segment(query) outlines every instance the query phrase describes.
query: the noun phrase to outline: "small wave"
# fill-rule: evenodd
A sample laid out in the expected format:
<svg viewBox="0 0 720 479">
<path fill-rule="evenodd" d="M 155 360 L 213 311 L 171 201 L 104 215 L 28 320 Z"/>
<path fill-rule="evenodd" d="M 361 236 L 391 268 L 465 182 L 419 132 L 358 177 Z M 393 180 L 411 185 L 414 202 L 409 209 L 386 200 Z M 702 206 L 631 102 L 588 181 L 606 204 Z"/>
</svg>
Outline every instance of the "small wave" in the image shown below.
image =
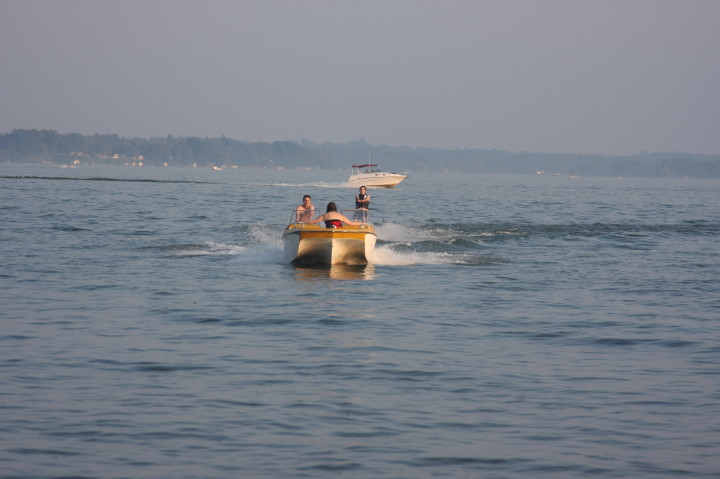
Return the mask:
<svg viewBox="0 0 720 479">
<path fill-rule="evenodd" d="M 52 230 L 70 232 L 75 232 L 90 231 L 89 229 L 83 228 L 78 227 L 70 225 L 58 225 L 51 227 Z"/>
<path fill-rule="evenodd" d="M 203 365 L 187 364 L 165 364 L 157 363 L 143 362 L 135 365 L 135 367 L 138 371 L 149 372 L 169 372 L 202 370 L 213 369 L 212 367 Z"/>
<path fill-rule="evenodd" d="M 643 345 L 656 345 L 662 347 L 673 349 L 679 348 L 692 347 L 696 345 L 696 342 L 687 340 L 670 340 L 650 338 L 594 338 L 587 341 L 596 345 L 614 347 L 625 347 Z"/>
<path fill-rule="evenodd" d="M 85 454 L 77 451 L 66 450 L 60 449 L 36 448 L 31 448 L 22 448 L 8 449 L 8 451 L 17 454 L 25 455 L 62 456 L 81 456 Z"/>
</svg>

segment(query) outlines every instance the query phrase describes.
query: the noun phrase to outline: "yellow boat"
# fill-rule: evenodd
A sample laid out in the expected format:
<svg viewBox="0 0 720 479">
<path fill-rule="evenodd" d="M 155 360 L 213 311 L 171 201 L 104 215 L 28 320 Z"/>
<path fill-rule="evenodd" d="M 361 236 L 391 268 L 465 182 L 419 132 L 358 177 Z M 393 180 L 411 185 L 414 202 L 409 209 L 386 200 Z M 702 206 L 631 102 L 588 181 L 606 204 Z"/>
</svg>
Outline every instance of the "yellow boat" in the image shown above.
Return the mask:
<svg viewBox="0 0 720 479">
<path fill-rule="evenodd" d="M 294 211 L 290 222 L 283 233 L 283 247 L 286 260 L 295 264 L 340 264 L 361 265 L 368 264 L 368 257 L 374 250 L 376 242 L 376 233 L 374 228 L 367 220 L 367 210 L 343 210 L 343 214 L 352 218 L 355 214 L 362 215 L 363 225 L 353 226 L 344 225 L 340 228 L 328 228 L 318 225 L 306 224 L 298 221 Z"/>
</svg>

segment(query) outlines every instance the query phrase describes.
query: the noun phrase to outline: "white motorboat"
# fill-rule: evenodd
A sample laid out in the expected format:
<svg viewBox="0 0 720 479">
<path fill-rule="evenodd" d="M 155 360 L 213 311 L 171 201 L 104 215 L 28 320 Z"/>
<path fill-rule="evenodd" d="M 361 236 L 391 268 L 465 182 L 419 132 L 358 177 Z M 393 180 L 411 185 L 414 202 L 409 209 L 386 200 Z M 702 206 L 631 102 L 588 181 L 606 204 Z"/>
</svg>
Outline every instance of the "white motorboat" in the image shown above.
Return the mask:
<svg viewBox="0 0 720 479">
<path fill-rule="evenodd" d="M 368 163 L 361 165 L 352 165 L 352 173 L 348 180 L 348 184 L 355 186 L 365 186 L 369 188 L 373 187 L 392 188 L 404 180 L 408 176 L 403 174 L 389 172 L 385 172 L 379 169 L 377 164 Z"/>
<path fill-rule="evenodd" d="M 290 222 L 284 231 L 282 238 L 285 257 L 287 261 L 296 264 L 340 264 L 361 265 L 368 264 L 368 257 L 374 250 L 376 242 L 376 233 L 374 228 L 367 220 L 367 210 L 343 210 L 343 214 L 349 217 L 363 218 L 356 221 L 365 221 L 361 226 L 351 226 L 345 225 L 340 228 L 328 228 L 315 224 L 307 224 L 299 221 L 294 210 Z"/>
</svg>

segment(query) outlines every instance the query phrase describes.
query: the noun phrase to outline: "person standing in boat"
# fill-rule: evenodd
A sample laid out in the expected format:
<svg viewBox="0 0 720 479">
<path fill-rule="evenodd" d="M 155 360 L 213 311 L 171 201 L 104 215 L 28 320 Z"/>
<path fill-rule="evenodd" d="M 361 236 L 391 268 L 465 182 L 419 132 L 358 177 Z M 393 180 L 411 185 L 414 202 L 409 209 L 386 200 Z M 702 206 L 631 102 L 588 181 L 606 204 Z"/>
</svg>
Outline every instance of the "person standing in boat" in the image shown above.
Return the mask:
<svg viewBox="0 0 720 479">
<path fill-rule="evenodd" d="M 355 220 L 359 219 L 365 222 L 367 221 L 367 212 L 369 209 L 370 195 L 366 193 L 366 186 L 359 186 L 359 193 L 355 195 L 355 205 L 356 211 L 353 218 Z"/>
<path fill-rule="evenodd" d="M 314 212 L 314 207 L 312 204 L 310 195 L 304 195 L 303 200 L 303 204 L 299 205 L 296 210 L 296 218 L 297 222 L 303 223 L 307 223 L 312 219 Z"/>
<path fill-rule="evenodd" d="M 326 228 L 341 228 L 343 224 L 354 226 L 358 226 L 364 223 L 360 221 L 352 221 L 337 211 L 337 205 L 333 202 L 329 202 L 327 206 L 327 212 L 315 219 L 306 223 L 316 224 L 324 220 Z"/>
</svg>

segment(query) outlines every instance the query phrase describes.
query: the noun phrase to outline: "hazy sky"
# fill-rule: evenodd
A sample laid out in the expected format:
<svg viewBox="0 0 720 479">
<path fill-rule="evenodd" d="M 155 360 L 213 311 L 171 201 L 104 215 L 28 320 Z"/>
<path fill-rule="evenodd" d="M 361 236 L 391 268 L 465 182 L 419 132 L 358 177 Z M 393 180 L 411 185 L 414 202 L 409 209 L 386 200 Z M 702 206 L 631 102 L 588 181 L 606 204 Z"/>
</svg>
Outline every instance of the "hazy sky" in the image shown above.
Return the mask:
<svg viewBox="0 0 720 479">
<path fill-rule="evenodd" d="M 54 129 L 62 133 L 112 133 L 132 137 L 173 136 L 228 137 L 246 141 L 307 140 L 319 143 L 365 140 L 373 144 L 449 148 L 493 148 L 515 151 L 621 154 L 662 151 L 720 154 L 720 0 L 494 0 L 454 1 L 366 0 L 346 1 L 296 0 L 0 0 L 0 133 L 19 128 Z"/>
</svg>

